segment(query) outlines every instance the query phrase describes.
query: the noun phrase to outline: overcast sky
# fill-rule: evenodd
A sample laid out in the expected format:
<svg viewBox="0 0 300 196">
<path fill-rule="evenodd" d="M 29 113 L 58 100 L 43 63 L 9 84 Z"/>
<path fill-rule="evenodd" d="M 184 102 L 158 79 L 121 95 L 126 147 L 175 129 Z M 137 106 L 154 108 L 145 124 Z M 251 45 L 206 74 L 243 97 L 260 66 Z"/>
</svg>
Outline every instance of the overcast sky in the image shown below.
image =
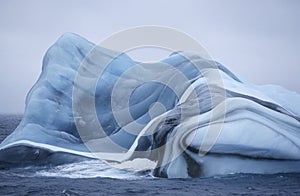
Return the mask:
<svg viewBox="0 0 300 196">
<path fill-rule="evenodd" d="M 92 1 L 86 0 L 53 0 L 49 1 L 37 0 L 0 0 L 0 89 L 1 93 L 0 100 L 0 113 L 22 113 L 24 109 L 25 96 L 40 75 L 42 58 L 47 49 L 53 44 L 60 35 L 66 32 L 74 32 L 93 42 L 97 43 L 117 31 L 134 26 L 143 25 L 162 25 L 178 29 L 192 36 L 207 49 L 211 56 L 245 79 L 256 84 L 266 84 L 270 83 L 277 84 L 300 93 L 300 1 L 294 0 L 211 0 L 204 1 L 198 0 L 183 0 L 179 1 L 155 0 L 144 1 L 118 0 L 103 1 L 99 0 Z"/>
</svg>

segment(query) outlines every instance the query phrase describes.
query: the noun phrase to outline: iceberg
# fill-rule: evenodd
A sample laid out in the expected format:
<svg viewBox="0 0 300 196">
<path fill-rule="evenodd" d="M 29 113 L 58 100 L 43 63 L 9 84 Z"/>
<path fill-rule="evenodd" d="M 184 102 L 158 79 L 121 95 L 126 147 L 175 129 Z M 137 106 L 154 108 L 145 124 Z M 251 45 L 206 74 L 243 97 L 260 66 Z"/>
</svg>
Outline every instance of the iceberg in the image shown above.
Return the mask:
<svg viewBox="0 0 300 196">
<path fill-rule="evenodd" d="M 100 47 L 75 34 L 67 33 L 60 37 L 44 56 L 41 75 L 26 97 L 26 106 L 24 116 L 18 127 L 0 144 L 0 168 L 6 168 L 33 165 L 55 165 L 82 161 L 92 159 L 100 159 L 119 168 L 139 160 L 141 168 L 144 163 L 154 163 L 145 169 L 151 169 L 154 176 L 172 178 L 200 177 L 236 173 L 261 173 L 300 172 L 300 95 L 275 85 L 255 85 L 242 80 L 220 63 L 206 59 L 197 54 L 185 52 L 175 52 L 166 59 L 156 63 L 143 63 L 134 61 L 127 54 Z"/>
</svg>

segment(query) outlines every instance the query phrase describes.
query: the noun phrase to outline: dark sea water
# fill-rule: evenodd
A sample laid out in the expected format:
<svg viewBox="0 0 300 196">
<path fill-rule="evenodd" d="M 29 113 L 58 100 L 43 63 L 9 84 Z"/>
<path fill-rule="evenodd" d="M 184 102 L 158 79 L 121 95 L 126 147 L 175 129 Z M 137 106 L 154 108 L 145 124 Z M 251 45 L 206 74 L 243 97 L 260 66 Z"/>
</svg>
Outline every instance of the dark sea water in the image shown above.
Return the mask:
<svg viewBox="0 0 300 196">
<path fill-rule="evenodd" d="M 127 172 L 123 172 L 112 170 L 106 171 L 105 176 L 110 176 L 110 178 L 104 177 L 97 177 L 97 172 L 104 174 L 102 170 L 87 170 L 85 167 L 81 172 L 74 169 L 80 170 L 80 165 L 68 165 L 54 168 L 18 168 L 7 170 L 0 170 L 0 195 L 300 195 L 300 174 L 273 174 L 271 175 L 239 174 L 206 178 L 190 179 L 165 179 L 155 178 L 141 174 L 134 174 Z M 16 128 L 22 117 L 21 115 L 0 115 L 0 142 Z M 90 175 L 84 175 L 85 171 Z"/>
</svg>

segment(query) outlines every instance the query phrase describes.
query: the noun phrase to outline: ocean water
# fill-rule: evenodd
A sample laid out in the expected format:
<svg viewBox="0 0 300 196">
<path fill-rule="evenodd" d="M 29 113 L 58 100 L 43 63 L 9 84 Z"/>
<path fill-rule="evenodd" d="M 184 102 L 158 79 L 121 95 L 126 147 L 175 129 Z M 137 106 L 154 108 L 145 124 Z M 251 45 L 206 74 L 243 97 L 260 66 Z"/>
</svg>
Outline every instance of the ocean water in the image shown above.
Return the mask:
<svg viewBox="0 0 300 196">
<path fill-rule="evenodd" d="M 0 170 L 0 195 L 160 195 L 255 195 L 300 195 L 300 174 L 291 173 L 287 174 L 274 174 L 270 175 L 252 174 L 235 174 L 224 176 L 217 176 L 208 178 L 188 179 L 165 179 L 152 177 L 150 171 L 140 172 L 136 172 L 128 170 L 120 170 L 113 168 L 98 160 L 92 160 L 83 162 L 62 165 L 50 167 L 35 167 L 17 168 L 6 170 Z M 16 128 L 22 118 L 22 115 L 14 115 L 0 114 L 0 142 Z"/>
</svg>

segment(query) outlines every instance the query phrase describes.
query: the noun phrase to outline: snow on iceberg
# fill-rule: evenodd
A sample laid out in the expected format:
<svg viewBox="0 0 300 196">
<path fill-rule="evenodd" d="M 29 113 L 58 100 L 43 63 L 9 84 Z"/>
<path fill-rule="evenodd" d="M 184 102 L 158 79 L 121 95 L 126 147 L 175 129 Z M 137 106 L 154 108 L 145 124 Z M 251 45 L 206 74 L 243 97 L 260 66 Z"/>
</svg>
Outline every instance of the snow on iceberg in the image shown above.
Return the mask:
<svg viewBox="0 0 300 196">
<path fill-rule="evenodd" d="M 135 61 L 125 54 L 99 47 L 76 35 L 68 33 L 62 36 L 47 52 L 43 61 L 42 72 L 38 80 L 27 95 L 24 117 L 17 129 L 0 144 L 0 165 L 4 168 L 15 166 L 61 164 L 99 158 L 120 168 L 137 160 L 150 160 L 155 163 L 151 168 L 154 176 L 167 177 L 197 177 L 240 172 L 255 173 L 300 172 L 300 95 L 273 85 L 260 86 L 254 85 L 241 80 L 221 64 L 190 53 L 174 53 L 168 58 L 158 63 L 144 64 Z M 100 72 L 97 68 L 106 65 Z"/>
</svg>

